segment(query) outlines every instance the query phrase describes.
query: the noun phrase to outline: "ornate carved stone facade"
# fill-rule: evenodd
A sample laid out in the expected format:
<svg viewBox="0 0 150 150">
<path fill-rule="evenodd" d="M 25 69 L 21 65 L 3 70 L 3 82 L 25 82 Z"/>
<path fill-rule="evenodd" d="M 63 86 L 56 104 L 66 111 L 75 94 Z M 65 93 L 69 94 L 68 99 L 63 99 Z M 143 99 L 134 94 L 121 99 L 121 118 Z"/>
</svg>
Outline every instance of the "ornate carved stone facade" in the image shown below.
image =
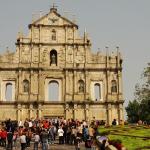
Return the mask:
<svg viewBox="0 0 150 150">
<path fill-rule="evenodd" d="M 123 120 L 123 110 L 122 75 L 122 59 L 119 52 L 115 54 L 101 54 L 103 53 L 92 54 L 91 49 L 91 43 L 86 33 L 83 34 L 85 35 L 81 38 L 78 33 L 78 25 L 57 13 L 57 8 L 51 8 L 49 13 L 40 18 L 29 25 L 29 34 L 26 38 L 22 33 L 19 33 L 16 44 L 16 52 L 12 53 L 8 52 L 2 56 L 0 56 L 0 84 L 1 88 L 0 97 L 1 97 L 0 104 L 0 121 L 9 118 L 20 120 L 24 120 L 25 118 L 40 117 L 59 117 L 72 118 L 81 120 L 83 119 L 90 120 L 94 117 L 99 120 L 104 120 L 110 125 L 113 119 Z"/>
</svg>

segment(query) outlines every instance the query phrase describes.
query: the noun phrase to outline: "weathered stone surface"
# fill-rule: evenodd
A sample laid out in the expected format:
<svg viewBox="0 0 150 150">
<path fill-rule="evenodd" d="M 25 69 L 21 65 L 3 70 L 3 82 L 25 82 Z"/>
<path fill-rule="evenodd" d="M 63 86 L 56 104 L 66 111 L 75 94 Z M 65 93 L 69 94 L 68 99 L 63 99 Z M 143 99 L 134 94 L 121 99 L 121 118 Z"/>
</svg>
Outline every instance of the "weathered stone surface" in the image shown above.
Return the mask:
<svg viewBox="0 0 150 150">
<path fill-rule="evenodd" d="M 113 119 L 117 119 L 118 121 L 123 120 L 123 107 L 122 74 L 122 60 L 120 52 L 108 54 L 109 53 L 104 54 L 100 52 L 93 54 L 91 50 L 91 43 L 86 32 L 82 38 L 78 35 L 78 25 L 58 14 L 57 10 L 52 8 L 48 14 L 33 22 L 29 26 L 29 33 L 26 38 L 22 33 L 19 33 L 16 44 L 16 52 L 14 53 L 7 51 L 6 54 L 0 56 L 0 90 L 1 88 L 0 97 L 0 106 L 1 110 L 0 115 L 0 120 L 6 119 L 6 117 L 10 117 L 14 119 L 23 120 L 28 117 L 59 117 L 72 118 L 82 120 L 82 119 L 91 120 L 94 118 L 98 120 L 104 120 L 110 125 Z M 9 86 L 12 91 L 9 98 L 5 97 Z M 24 87 L 24 82 L 26 79 L 29 84 L 28 92 Z M 55 85 L 57 89 L 54 92 L 50 85 Z M 52 94 L 57 95 L 57 98 L 53 98 L 50 100 Z M 115 87 L 112 88 L 112 83 L 115 83 Z M 7 105 L 9 110 L 5 109 Z M 29 107 L 33 105 L 32 109 Z"/>
</svg>

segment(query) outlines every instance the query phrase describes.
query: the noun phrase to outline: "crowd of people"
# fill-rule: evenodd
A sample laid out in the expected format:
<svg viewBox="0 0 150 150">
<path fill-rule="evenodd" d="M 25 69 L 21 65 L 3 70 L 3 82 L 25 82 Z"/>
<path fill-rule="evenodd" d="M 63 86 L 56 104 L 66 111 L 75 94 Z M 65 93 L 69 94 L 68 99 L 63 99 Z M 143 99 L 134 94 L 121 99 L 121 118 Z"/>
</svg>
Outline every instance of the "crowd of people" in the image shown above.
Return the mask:
<svg viewBox="0 0 150 150">
<path fill-rule="evenodd" d="M 48 150 L 48 147 L 50 147 L 50 144 L 54 144 L 55 143 L 57 138 L 55 137 L 58 137 L 58 144 L 69 144 L 74 145 L 76 150 L 80 150 L 80 143 L 86 142 L 85 143 L 85 148 L 91 148 L 94 143 L 94 140 L 96 136 L 97 130 L 99 123 L 94 120 L 89 124 L 84 120 L 80 121 L 72 119 L 65 120 L 64 118 L 46 119 L 40 119 L 36 118 L 38 119 L 26 119 L 23 123 L 23 121 L 16 122 L 18 121 L 11 121 L 11 119 L 7 120 L 6 121 L 1 123 L 0 134 L 0 146 L 5 147 L 6 147 L 6 149 L 12 150 L 14 146 L 17 150 L 18 146 L 17 142 L 19 139 L 21 150 L 25 150 L 26 148 L 31 146 L 30 145 L 31 141 L 34 142 L 34 150 L 38 150 L 38 149 L 40 145 L 42 150 Z"/>
</svg>

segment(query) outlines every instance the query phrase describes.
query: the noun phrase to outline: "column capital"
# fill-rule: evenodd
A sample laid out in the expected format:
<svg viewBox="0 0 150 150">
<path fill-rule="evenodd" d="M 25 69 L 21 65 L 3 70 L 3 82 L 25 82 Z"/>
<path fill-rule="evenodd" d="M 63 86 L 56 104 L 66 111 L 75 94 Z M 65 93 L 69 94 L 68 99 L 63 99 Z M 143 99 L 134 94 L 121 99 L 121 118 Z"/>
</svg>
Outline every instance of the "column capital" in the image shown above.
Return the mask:
<svg viewBox="0 0 150 150">
<path fill-rule="evenodd" d="M 65 106 L 65 110 L 69 110 L 69 104 L 66 104 Z"/>
<path fill-rule="evenodd" d="M 88 110 L 89 110 L 89 104 L 85 104 L 85 109 Z"/>
<path fill-rule="evenodd" d="M 74 110 L 76 110 L 78 106 L 76 105 L 78 104 L 74 104 Z"/>
<path fill-rule="evenodd" d="M 110 105 L 109 103 L 107 106 L 108 109 L 111 109 L 112 107 L 111 103 Z"/>
<path fill-rule="evenodd" d="M 17 109 L 21 109 L 22 108 L 21 104 L 18 104 L 17 107 Z"/>
<path fill-rule="evenodd" d="M 32 111 L 33 107 L 33 104 L 30 104 L 29 106 L 29 110 L 30 108 Z"/>
<path fill-rule="evenodd" d="M 119 109 L 123 109 L 123 104 L 119 104 Z"/>
</svg>

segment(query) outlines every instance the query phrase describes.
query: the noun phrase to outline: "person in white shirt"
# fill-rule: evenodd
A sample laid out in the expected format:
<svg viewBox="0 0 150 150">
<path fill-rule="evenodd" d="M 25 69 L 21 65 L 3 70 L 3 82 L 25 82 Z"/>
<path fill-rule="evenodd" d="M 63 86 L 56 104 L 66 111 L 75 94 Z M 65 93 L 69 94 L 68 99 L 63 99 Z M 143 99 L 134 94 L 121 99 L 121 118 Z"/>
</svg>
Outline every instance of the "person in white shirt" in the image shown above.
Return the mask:
<svg viewBox="0 0 150 150">
<path fill-rule="evenodd" d="M 32 128 L 33 125 L 31 119 L 29 122 L 29 128 Z"/>
<path fill-rule="evenodd" d="M 58 130 L 59 142 L 59 144 L 64 144 L 64 141 L 63 136 L 64 132 L 61 126 L 60 127 Z"/>
<path fill-rule="evenodd" d="M 38 131 L 34 136 L 34 150 L 38 150 L 38 146 L 40 139 L 40 135 L 39 137 Z"/>
<path fill-rule="evenodd" d="M 21 149 L 21 150 L 25 150 L 26 146 L 26 138 L 25 133 L 24 131 L 20 137 Z"/>
</svg>

